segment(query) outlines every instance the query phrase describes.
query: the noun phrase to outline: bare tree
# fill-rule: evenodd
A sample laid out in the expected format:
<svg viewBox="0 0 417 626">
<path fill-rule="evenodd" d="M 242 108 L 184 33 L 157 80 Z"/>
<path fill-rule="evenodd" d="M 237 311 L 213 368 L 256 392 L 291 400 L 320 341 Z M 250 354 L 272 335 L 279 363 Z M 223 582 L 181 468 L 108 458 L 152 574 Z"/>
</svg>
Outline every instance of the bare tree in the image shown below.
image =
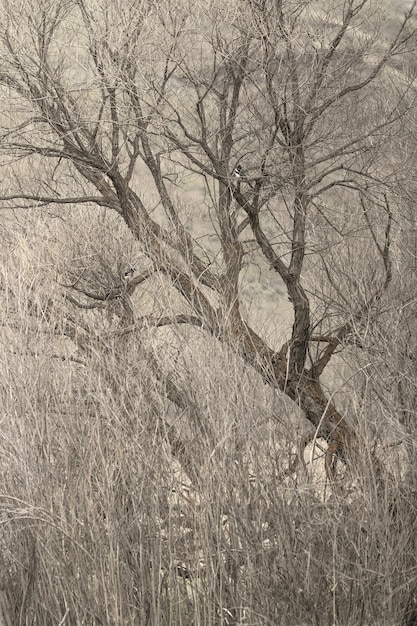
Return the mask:
<svg viewBox="0 0 417 626">
<path fill-rule="evenodd" d="M 122 282 L 120 259 L 105 259 L 114 273 L 110 281 L 105 269 L 75 268 L 65 284 L 67 302 L 83 310 L 112 311 L 118 320 L 117 336 L 142 333 L 153 325 L 192 325 L 230 347 L 272 387 L 281 390 L 301 407 L 317 435 L 328 441 L 327 467 L 330 471 L 337 456 L 359 445 L 355 424 L 339 412 L 334 395 L 327 392 L 321 380 L 334 354 L 356 340 L 358 328 L 370 323 L 392 280 L 392 223 L 402 201 L 396 196 L 397 166 L 389 157 L 415 96 L 411 76 L 395 67 L 397 59 L 405 59 L 414 36 L 415 2 L 385 30 L 372 2 L 361 0 L 331 3 L 279 1 L 212 3 L 131 2 L 64 0 L 9 3 L 3 0 L 4 25 L 1 34 L 1 81 L 4 105 L 1 139 L 2 159 L 8 173 L 3 179 L 2 203 L 8 207 L 96 206 L 117 213 L 139 244 L 143 255 L 140 269 Z M 260 262 L 263 274 L 275 273 L 284 285 L 294 314 L 291 334 L 279 345 L 272 345 L 242 310 L 243 267 Z M 132 294 L 158 276 L 177 297 L 169 311 L 145 315 L 133 309 Z M 188 223 L 181 194 L 195 184 L 205 192 L 191 202 L 191 212 L 211 216 L 210 238 L 200 238 Z M 66 332 L 85 352 L 98 339 L 66 313 Z M 169 393 L 176 402 L 189 407 L 190 399 L 172 379 Z M 276 319 L 280 319 L 281 300 L 276 298 Z"/>
</svg>

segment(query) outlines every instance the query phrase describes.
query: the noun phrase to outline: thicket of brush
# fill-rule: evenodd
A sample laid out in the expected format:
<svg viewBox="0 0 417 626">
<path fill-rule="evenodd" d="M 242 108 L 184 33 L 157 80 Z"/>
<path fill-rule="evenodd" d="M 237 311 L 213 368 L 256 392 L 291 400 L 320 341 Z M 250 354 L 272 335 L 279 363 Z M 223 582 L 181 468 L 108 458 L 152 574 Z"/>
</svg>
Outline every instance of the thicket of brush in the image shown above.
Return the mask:
<svg viewBox="0 0 417 626">
<path fill-rule="evenodd" d="M 270 389 L 228 349 L 194 329 L 143 329 L 138 333 L 107 335 L 108 312 L 82 311 L 77 321 L 69 303 L 63 303 L 61 311 L 47 307 L 51 295 L 57 302 L 59 289 L 52 279 L 57 267 L 52 261 L 59 248 L 51 245 L 37 222 L 38 242 L 26 233 L 3 240 L 1 324 L 2 328 L 0 462 L 0 587 L 4 624 L 68 625 L 129 624 L 175 626 L 235 624 L 240 626 L 386 624 L 410 626 L 417 623 L 416 586 L 417 488 L 416 455 L 410 440 L 403 440 L 393 389 L 391 409 L 381 393 L 376 397 L 376 374 L 349 389 L 350 406 L 359 417 L 364 439 L 389 466 L 389 472 L 377 477 L 367 457 L 340 464 L 336 485 L 326 483 L 318 446 L 312 468 L 309 448 L 304 463 L 295 463 L 297 438 L 307 426 L 288 401 Z M 413 378 L 403 370 L 403 383 L 407 382 L 408 415 L 412 414 Z M 174 403 L 169 388 L 173 376 L 184 396 Z M 78 336 L 68 337 L 68 324 L 73 320 Z"/>
</svg>

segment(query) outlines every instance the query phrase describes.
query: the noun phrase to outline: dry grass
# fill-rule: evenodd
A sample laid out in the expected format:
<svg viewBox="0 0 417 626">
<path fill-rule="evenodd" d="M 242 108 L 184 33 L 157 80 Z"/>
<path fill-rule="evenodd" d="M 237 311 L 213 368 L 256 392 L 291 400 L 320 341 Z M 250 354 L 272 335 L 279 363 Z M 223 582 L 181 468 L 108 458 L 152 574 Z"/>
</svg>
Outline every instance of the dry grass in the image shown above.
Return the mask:
<svg viewBox="0 0 417 626">
<path fill-rule="evenodd" d="M 142 336 L 97 343 L 94 352 L 84 352 L 63 334 L 65 306 L 51 317 L 45 314 L 45 296 L 58 293 L 50 258 L 58 248 L 44 246 L 45 233 L 38 222 L 39 239 L 28 246 L 26 236 L 18 235 L 11 246 L 4 246 L 1 381 L 0 584 L 4 624 L 143 625 L 179 626 L 232 624 L 243 626 L 415 624 L 414 605 L 416 579 L 415 556 L 417 478 L 411 457 L 404 461 L 397 478 L 386 478 L 383 487 L 367 468 L 366 459 L 341 475 L 337 490 L 329 487 L 320 471 L 285 471 L 293 461 L 298 428 L 304 428 L 300 417 L 225 348 L 195 331 L 145 331 Z M 92 331 L 109 329 L 109 320 L 85 313 L 83 319 Z M 171 379 L 184 391 L 185 407 L 171 401 L 167 381 Z M 159 376 L 155 371 L 151 353 L 159 364 Z"/>
</svg>

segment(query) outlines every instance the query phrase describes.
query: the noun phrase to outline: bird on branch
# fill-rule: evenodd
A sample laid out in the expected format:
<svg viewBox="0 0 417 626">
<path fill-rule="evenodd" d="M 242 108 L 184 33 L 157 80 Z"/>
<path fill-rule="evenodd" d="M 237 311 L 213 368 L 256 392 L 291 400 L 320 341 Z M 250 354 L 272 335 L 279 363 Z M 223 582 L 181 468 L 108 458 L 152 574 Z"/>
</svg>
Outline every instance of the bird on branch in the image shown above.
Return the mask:
<svg viewBox="0 0 417 626">
<path fill-rule="evenodd" d="M 235 177 L 240 179 L 243 178 L 244 174 L 243 173 L 242 167 L 239 163 L 235 168 L 234 171 L 234 175 Z"/>
<path fill-rule="evenodd" d="M 136 268 L 130 267 L 123 272 L 123 279 L 126 283 L 127 282 L 132 278 Z"/>
</svg>

